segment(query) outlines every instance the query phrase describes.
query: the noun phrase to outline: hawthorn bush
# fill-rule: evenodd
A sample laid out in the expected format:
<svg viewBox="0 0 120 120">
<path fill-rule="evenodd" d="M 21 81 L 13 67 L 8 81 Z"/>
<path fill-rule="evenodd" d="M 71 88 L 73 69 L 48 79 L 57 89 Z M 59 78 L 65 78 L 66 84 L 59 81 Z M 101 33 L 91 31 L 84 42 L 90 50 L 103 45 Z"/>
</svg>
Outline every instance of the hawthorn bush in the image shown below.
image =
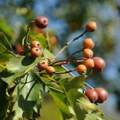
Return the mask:
<svg viewBox="0 0 120 120">
<path fill-rule="evenodd" d="M 4 61 L 0 61 L 0 120 L 52 120 L 107 120 L 98 104 L 103 102 L 107 100 L 108 94 L 106 90 L 102 88 L 94 88 L 87 83 L 86 84 L 86 79 L 89 78 L 91 73 L 95 71 L 102 71 L 105 66 L 105 62 L 102 58 L 98 57 L 93 57 L 93 53 L 92 48 L 94 47 L 94 43 L 91 38 L 87 38 L 82 42 L 83 49 L 76 51 L 72 53 L 65 59 L 57 60 L 57 57 L 71 44 L 83 36 L 86 32 L 93 32 L 97 29 L 97 25 L 94 21 L 90 22 L 86 25 L 85 30 L 83 33 L 67 43 L 63 47 L 55 57 L 50 50 L 50 42 L 49 37 L 45 37 L 42 33 L 34 34 L 30 31 L 33 24 L 38 27 L 41 31 L 48 26 L 48 19 L 43 16 L 37 18 L 28 25 L 27 29 L 26 34 L 22 41 L 22 45 L 17 47 L 15 51 L 13 49 L 11 44 L 3 32 L 0 32 L 0 54 Z M 73 69 L 68 70 L 63 64 L 74 64 L 78 65 Z M 71 56 L 82 52 L 83 54 L 77 59 L 71 59 Z M 75 76 L 72 72 L 77 71 L 80 76 Z"/>
</svg>

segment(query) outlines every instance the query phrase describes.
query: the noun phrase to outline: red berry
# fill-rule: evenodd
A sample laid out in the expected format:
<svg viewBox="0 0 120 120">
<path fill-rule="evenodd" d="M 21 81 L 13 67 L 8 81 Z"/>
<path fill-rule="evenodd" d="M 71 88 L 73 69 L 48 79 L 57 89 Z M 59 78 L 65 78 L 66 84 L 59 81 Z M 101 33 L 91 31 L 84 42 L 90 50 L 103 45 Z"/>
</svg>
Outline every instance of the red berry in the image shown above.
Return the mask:
<svg viewBox="0 0 120 120">
<path fill-rule="evenodd" d="M 41 54 L 41 52 L 39 48 L 34 47 L 34 48 L 31 49 L 31 56 L 33 56 L 35 58 L 39 57 Z"/>
<path fill-rule="evenodd" d="M 94 57 L 92 58 L 94 62 L 94 70 L 98 71 L 102 71 L 103 70 L 105 66 L 105 62 L 102 58 L 98 57 Z"/>
<path fill-rule="evenodd" d="M 48 25 L 48 19 L 46 17 L 42 16 L 35 19 L 35 25 L 39 28 L 43 29 L 47 27 Z"/>
<path fill-rule="evenodd" d="M 87 48 L 86 47 L 83 51 L 83 54 L 85 58 L 89 58 L 93 57 L 93 51 L 91 49 Z"/>
<path fill-rule="evenodd" d="M 107 100 L 108 96 L 108 94 L 106 90 L 102 88 L 95 88 L 96 93 L 97 91 L 98 97 L 97 102 L 100 103 L 102 103 Z"/>
<path fill-rule="evenodd" d="M 94 61 L 93 60 L 89 58 L 89 59 L 84 60 L 83 64 L 88 68 L 94 68 Z"/>
<path fill-rule="evenodd" d="M 85 65 L 81 64 L 82 65 L 78 65 L 77 68 L 77 72 L 80 74 L 86 73 L 87 69 Z"/>
<path fill-rule="evenodd" d="M 87 96 L 91 103 L 92 102 L 93 103 L 97 101 L 98 97 L 98 96 L 97 92 L 93 89 L 90 89 L 85 91 L 85 95 Z"/>
<path fill-rule="evenodd" d="M 49 74 L 51 74 L 55 72 L 55 71 L 54 67 L 50 66 L 47 66 L 46 68 L 46 72 Z"/>
<path fill-rule="evenodd" d="M 86 29 L 88 32 L 92 32 L 96 30 L 97 28 L 96 22 L 92 21 L 93 22 L 89 22 L 86 26 Z"/>
<path fill-rule="evenodd" d="M 40 48 L 40 43 L 38 41 L 34 40 L 35 41 L 32 41 L 30 45 L 32 47 L 30 48 L 37 47 L 35 48 Z"/>
<path fill-rule="evenodd" d="M 83 44 L 84 48 L 88 48 L 91 49 L 94 47 L 94 43 L 92 39 L 90 38 L 86 38 L 83 42 Z"/>
<path fill-rule="evenodd" d="M 44 60 L 40 60 L 42 61 L 38 62 L 38 68 L 41 70 L 45 70 L 46 68 L 47 66 L 48 68 L 48 62 Z"/>
</svg>

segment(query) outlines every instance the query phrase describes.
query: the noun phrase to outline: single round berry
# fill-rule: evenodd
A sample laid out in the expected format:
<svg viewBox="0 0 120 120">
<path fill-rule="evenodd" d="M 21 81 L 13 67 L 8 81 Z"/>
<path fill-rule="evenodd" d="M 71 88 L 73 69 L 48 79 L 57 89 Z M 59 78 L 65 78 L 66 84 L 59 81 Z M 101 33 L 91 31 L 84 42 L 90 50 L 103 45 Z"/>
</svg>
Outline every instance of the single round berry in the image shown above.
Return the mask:
<svg viewBox="0 0 120 120">
<path fill-rule="evenodd" d="M 39 28 L 43 29 L 47 27 L 48 25 L 48 19 L 46 17 L 42 16 L 35 19 L 35 25 Z"/>
<path fill-rule="evenodd" d="M 34 47 L 34 48 L 31 49 L 31 56 L 33 56 L 35 58 L 39 57 L 41 54 L 41 52 L 39 48 Z"/>
<path fill-rule="evenodd" d="M 86 73 L 87 69 L 85 65 L 82 64 L 77 66 L 77 71 L 79 74 L 83 74 Z"/>
<path fill-rule="evenodd" d="M 93 56 L 93 51 L 91 49 L 87 48 L 86 47 L 83 51 L 83 54 L 85 58 L 92 58 Z"/>
<path fill-rule="evenodd" d="M 94 43 L 92 39 L 90 38 L 86 38 L 83 42 L 83 44 L 84 48 L 88 48 L 91 49 L 94 47 Z"/>
<path fill-rule="evenodd" d="M 86 26 L 86 30 L 89 32 L 94 32 L 97 28 L 96 22 L 92 21 L 93 22 L 89 22 Z"/>
<path fill-rule="evenodd" d="M 89 59 L 91 58 L 84 60 L 83 63 L 87 68 L 94 68 L 94 63 L 93 59 Z"/>
<path fill-rule="evenodd" d="M 35 40 L 36 41 L 32 41 L 30 45 L 32 47 L 30 48 L 37 47 L 35 48 L 40 48 L 40 43 L 39 42 Z"/>
<path fill-rule="evenodd" d="M 102 88 L 95 88 L 96 93 L 97 91 L 98 97 L 97 102 L 100 103 L 102 103 L 107 100 L 108 96 L 108 94 L 106 90 Z"/>
<path fill-rule="evenodd" d="M 55 72 L 55 71 L 54 67 L 50 66 L 47 66 L 46 69 L 45 69 L 48 74 L 51 74 Z"/>
<path fill-rule="evenodd" d="M 97 92 L 93 89 L 88 89 L 90 90 L 87 90 L 86 89 L 85 94 L 90 101 L 90 102 L 94 103 L 95 102 L 98 100 L 98 96 Z"/>
<path fill-rule="evenodd" d="M 102 58 L 98 57 L 94 57 L 92 58 L 94 62 L 95 67 L 94 65 L 94 70 L 98 71 L 102 71 L 105 67 L 105 62 Z"/>
<path fill-rule="evenodd" d="M 41 70 L 45 70 L 46 68 L 47 66 L 48 68 L 48 62 L 44 60 L 42 60 L 38 62 L 38 68 Z"/>
</svg>

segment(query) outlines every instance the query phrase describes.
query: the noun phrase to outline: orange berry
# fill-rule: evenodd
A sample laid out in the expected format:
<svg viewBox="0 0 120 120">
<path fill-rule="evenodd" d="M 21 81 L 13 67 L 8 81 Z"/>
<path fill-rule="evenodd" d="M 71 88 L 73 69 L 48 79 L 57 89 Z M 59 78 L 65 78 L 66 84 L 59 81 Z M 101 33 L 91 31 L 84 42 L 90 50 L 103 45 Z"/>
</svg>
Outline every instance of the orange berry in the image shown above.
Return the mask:
<svg viewBox="0 0 120 120">
<path fill-rule="evenodd" d="M 30 45 L 32 47 L 30 48 L 37 47 L 35 48 L 40 48 L 40 43 L 37 41 L 32 41 Z"/>
<path fill-rule="evenodd" d="M 41 54 L 41 52 L 39 48 L 33 47 L 31 50 L 31 56 L 33 56 L 35 58 L 39 57 Z"/>
<path fill-rule="evenodd" d="M 92 49 L 94 47 L 94 43 L 92 39 L 90 38 L 86 38 L 83 42 L 83 44 L 84 48 L 88 48 Z"/>
<path fill-rule="evenodd" d="M 46 72 L 49 74 L 51 74 L 55 72 L 55 71 L 54 67 L 50 66 L 47 66 L 46 68 Z"/>
<path fill-rule="evenodd" d="M 89 22 L 86 26 L 86 29 L 88 32 L 92 32 L 96 30 L 97 28 L 96 22 L 92 21 L 93 22 Z"/>
<path fill-rule="evenodd" d="M 93 51 L 91 49 L 87 48 L 86 47 L 83 51 L 83 54 L 85 58 L 89 58 L 93 57 Z"/>
<path fill-rule="evenodd" d="M 94 68 L 94 63 L 93 59 L 89 59 L 91 58 L 84 60 L 83 64 L 88 68 Z"/>
<path fill-rule="evenodd" d="M 77 68 L 77 72 L 80 74 L 86 73 L 87 69 L 85 65 L 81 64 L 82 65 L 78 65 Z"/>
<path fill-rule="evenodd" d="M 47 66 L 48 68 L 48 62 L 44 60 L 42 60 L 38 62 L 38 68 L 41 70 L 45 70 L 46 68 Z"/>
</svg>

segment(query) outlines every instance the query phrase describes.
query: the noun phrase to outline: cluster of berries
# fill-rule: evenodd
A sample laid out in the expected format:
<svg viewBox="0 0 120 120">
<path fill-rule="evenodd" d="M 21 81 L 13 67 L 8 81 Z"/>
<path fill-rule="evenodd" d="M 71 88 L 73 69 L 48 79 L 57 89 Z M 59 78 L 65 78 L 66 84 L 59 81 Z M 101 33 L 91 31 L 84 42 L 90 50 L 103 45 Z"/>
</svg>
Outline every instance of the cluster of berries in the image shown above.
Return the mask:
<svg viewBox="0 0 120 120">
<path fill-rule="evenodd" d="M 102 58 L 98 57 L 93 57 L 93 53 L 94 54 L 92 50 L 92 49 L 94 46 L 95 45 L 92 39 L 90 38 L 86 38 L 83 42 L 83 48 L 84 46 L 83 55 L 85 58 L 85 60 L 81 63 L 83 64 L 78 65 L 77 68 L 77 72 L 80 74 L 86 73 L 87 69 L 94 69 L 96 71 L 101 71 L 103 70 L 105 66 L 105 62 Z M 90 102 L 95 103 L 102 103 L 107 100 L 108 96 L 108 94 L 106 90 L 102 88 L 93 88 L 85 90 L 85 94 L 90 101 Z M 96 30 L 97 27 L 95 22 L 89 22 L 86 27 L 86 29 L 88 32 L 92 32 Z"/>
<path fill-rule="evenodd" d="M 31 49 L 31 56 L 33 56 L 35 58 L 39 57 L 42 53 L 41 52 L 41 47 L 39 42 L 35 40 L 33 41 L 32 41 L 30 45 Z M 34 22 L 37 27 L 41 29 L 43 29 L 47 27 L 48 25 L 48 19 L 46 17 L 42 16 L 37 18 L 36 18 Z"/>
<path fill-rule="evenodd" d="M 35 58 L 39 57 L 42 53 L 41 51 L 41 47 L 39 42 L 35 40 L 36 41 L 32 41 L 30 45 L 31 49 L 31 56 L 33 56 Z M 55 72 L 55 71 L 54 67 L 48 65 L 48 62 L 45 60 L 41 60 L 37 63 L 39 64 L 37 65 L 40 71 L 44 70 L 49 74 L 51 74 Z M 36 18 L 34 22 L 35 22 L 35 24 L 38 28 L 43 29 L 47 27 L 48 25 L 48 19 L 46 17 L 42 16 L 37 18 Z"/>
<path fill-rule="evenodd" d="M 82 63 L 83 64 L 78 65 L 77 68 L 78 73 L 81 74 L 86 73 L 87 69 L 93 69 L 97 71 L 102 71 L 104 69 L 105 65 L 105 63 L 103 59 L 99 57 L 93 57 L 93 53 L 92 48 L 94 47 L 94 43 L 92 39 L 90 38 L 86 38 L 83 42 L 83 47 L 84 47 L 83 51 L 83 55 L 85 59 Z"/>
<path fill-rule="evenodd" d="M 105 62 L 102 58 L 98 57 L 93 57 L 94 52 L 93 54 L 92 48 L 95 46 L 93 45 L 95 45 L 92 39 L 90 38 L 86 38 L 83 42 L 83 47 L 84 49 L 82 50 L 84 58 L 81 64 L 77 66 L 77 72 L 80 74 L 84 74 L 86 73 L 88 69 L 93 69 L 97 71 L 101 71 L 103 70 L 105 66 Z M 92 103 L 102 103 L 107 99 L 108 95 L 107 91 L 105 89 L 101 88 L 95 88 L 95 89 L 91 87 L 91 89 L 87 89 L 87 91 L 85 88 L 85 94 Z M 44 70 L 47 72 L 45 73 L 51 74 L 56 73 L 56 72 L 53 66 L 49 65 L 47 60 L 43 59 L 39 61 L 37 65 L 40 71 Z M 30 45 L 31 49 L 31 55 L 35 58 L 39 57 L 42 54 L 41 49 L 40 43 L 36 40 L 35 40 L 33 41 L 32 41 Z M 47 27 L 48 25 L 48 20 L 47 18 L 42 16 L 43 17 L 36 18 L 34 22 L 37 27 L 41 29 L 43 29 Z M 96 30 L 97 26 L 95 22 L 89 22 L 86 26 L 86 31 L 89 32 L 94 32 Z"/>
<path fill-rule="evenodd" d="M 32 57 L 36 58 L 40 56 L 42 54 L 41 49 L 41 47 L 39 41 L 35 40 L 31 42 L 30 46 L 31 48 L 30 52 Z"/>
<path fill-rule="evenodd" d="M 106 90 L 102 88 L 94 88 L 96 89 L 93 88 L 91 89 L 89 89 L 85 91 L 85 94 L 90 101 L 90 102 L 95 103 L 102 103 L 107 100 L 108 96 L 108 94 Z"/>
</svg>

